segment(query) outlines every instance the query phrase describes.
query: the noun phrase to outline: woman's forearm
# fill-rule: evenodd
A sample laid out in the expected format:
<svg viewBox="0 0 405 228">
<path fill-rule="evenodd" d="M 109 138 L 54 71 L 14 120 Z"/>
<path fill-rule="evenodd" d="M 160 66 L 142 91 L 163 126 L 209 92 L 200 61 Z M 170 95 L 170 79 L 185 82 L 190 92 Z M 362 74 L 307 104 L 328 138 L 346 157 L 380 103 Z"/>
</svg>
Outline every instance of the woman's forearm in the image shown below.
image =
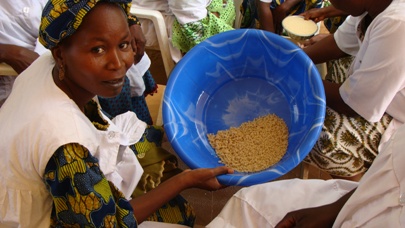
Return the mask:
<svg viewBox="0 0 405 228">
<path fill-rule="evenodd" d="M 134 214 L 137 220 L 138 224 L 141 223 L 150 216 L 153 212 L 157 210 L 163 205 L 184 190 L 188 188 L 187 184 L 183 178 L 184 173 L 175 176 L 170 179 L 165 181 L 155 188 L 145 194 L 131 200 L 130 203 L 134 211 Z"/>
<path fill-rule="evenodd" d="M 306 47 L 303 49 L 306 54 L 310 57 L 315 64 L 326 62 L 332 60 L 337 59 L 348 56 L 345 52 L 341 51 L 337 45 L 334 39 L 333 34 L 331 34 L 326 37 L 310 46 Z"/>
</svg>

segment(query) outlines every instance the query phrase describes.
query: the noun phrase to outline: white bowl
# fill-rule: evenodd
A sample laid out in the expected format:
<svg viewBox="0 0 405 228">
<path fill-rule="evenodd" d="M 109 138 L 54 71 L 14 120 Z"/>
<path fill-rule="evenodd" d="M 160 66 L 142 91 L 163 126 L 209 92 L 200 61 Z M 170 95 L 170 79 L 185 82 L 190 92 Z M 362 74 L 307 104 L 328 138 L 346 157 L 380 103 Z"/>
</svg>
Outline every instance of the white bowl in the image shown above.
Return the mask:
<svg viewBox="0 0 405 228">
<path fill-rule="evenodd" d="M 317 31 L 318 31 L 318 27 L 316 23 L 314 21 L 310 20 L 305 20 L 303 16 L 293 15 L 292 16 L 288 16 L 282 21 L 282 25 L 288 36 L 292 39 L 297 41 L 301 41 L 306 40 L 314 36 Z"/>
</svg>

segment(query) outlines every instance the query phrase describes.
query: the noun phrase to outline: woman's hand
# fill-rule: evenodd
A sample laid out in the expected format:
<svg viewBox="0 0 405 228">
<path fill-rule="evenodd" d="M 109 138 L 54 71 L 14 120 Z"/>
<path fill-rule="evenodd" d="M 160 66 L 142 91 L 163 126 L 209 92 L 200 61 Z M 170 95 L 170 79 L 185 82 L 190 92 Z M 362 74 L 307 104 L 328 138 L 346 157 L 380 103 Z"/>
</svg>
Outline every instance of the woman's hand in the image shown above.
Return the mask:
<svg viewBox="0 0 405 228">
<path fill-rule="evenodd" d="M 304 12 L 300 14 L 302 17 L 303 15 L 306 20 L 313 20 L 314 22 L 318 22 L 323 20 L 327 18 L 335 17 L 340 16 L 346 16 L 349 14 L 341 10 L 337 9 L 332 5 L 329 6 L 321 8 L 313 8 Z"/>
<path fill-rule="evenodd" d="M 134 60 L 134 64 L 137 64 L 142 58 L 145 52 L 146 39 L 144 35 L 140 25 L 136 24 L 130 26 L 130 31 L 132 36 L 132 40 L 131 44 L 134 52 L 135 53 Z"/>
<path fill-rule="evenodd" d="M 229 174 L 235 172 L 231 169 L 223 166 L 220 167 L 212 168 L 204 168 L 192 170 L 186 170 L 181 174 L 179 175 L 184 175 L 185 181 L 187 181 L 187 185 L 189 186 L 211 191 L 218 190 L 226 187 L 228 187 L 219 183 L 216 177 L 219 175 L 225 174 Z"/>
<path fill-rule="evenodd" d="M 330 35 L 328 34 L 319 34 L 317 35 L 316 35 L 311 38 L 304 41 L 298 43 L 298 45 L 302 48 L 304 48 L 312 45 L 316 43 L 326 37 Z"/>
<path fill-rule="evenodd" d="M 323 206 L 314 208 L 308 208 L 290 212 L 274 227 L 278 228 L 307 227 L 332 227 L 333 224 L 338 214 L 330 212 L 327 207 L 330 205 Z"/>
<path fill-rule="evenodd" d="M 31 65 L 31 63 L 39 57 L 38 53 L 37 53 L 26 48 L 14 45 L 0 45 L 1 55 L 0 62 L 4 62 L 11 66 L 15 71 L 19 74 Z"/>
<path fill-rule="evenodd" d="M 302 227 L 332 227 L 340 211 L 356 189 L 354 189 L 349 192 L 333 203 L 317 207 L 311 208 L 302 209 L 290 212 L 274 227 L 279 228 Z"/>
<path fill-rule="evenodd" d="M 327 17 L 326 16 L 325 12 L 323 12 L 322 8 L 312 8 L 300 14 L 300 15 L 304 17 L 304 19 L 308 20 L 312 20 L 317 23 L 318 22 L 323 20 Z"/>
<path fill-rule="evenodd" d="M 219 167 L 215 168 L 209 168 L 190 170 L 186 170 L 179 174 L 163 182 L 158 186 L 147 193 L 133 199 L 130 202 L 134 210 L 134 214 L 140 224 L 156 210 L 171 199 L 184 190 L 195 187 L 198 188 L 211 191 L 220 189 L 226 187 L 226 186 L 220 184 L 216 177 L 223 174 L 232 173 L 234 171 L 226 167 Z"/>
</svg>

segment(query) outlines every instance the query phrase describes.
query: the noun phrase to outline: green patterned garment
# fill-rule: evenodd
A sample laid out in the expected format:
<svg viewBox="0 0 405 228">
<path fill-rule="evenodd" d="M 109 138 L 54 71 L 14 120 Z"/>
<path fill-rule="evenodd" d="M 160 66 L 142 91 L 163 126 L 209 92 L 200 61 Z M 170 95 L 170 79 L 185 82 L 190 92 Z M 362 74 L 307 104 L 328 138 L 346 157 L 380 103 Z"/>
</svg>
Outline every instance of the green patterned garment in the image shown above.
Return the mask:
<svg viewBox="0 0 405 228">
<path fill-rule="evenodd" d="M 228 0 L 224 6 L 223 0 L 212 0 L 211 4 L 207 7 L 208 13 L 207 17 L 206 17 L 201 20 L 185 24 L 181 24 L 176 20 L 174 21 L 172 31 L 172 42 L 173 46 L 179 49 L 184 53 L 188 52 L 192 48 L 196 45 L 208 38 L 219 33 L 231 30 L 233 29 L 233 25 L 235 18 L 235 9 L 233 1 Z M 218 17 L 213 13 L 218 13 L 220 17 Z"/>
</svg>

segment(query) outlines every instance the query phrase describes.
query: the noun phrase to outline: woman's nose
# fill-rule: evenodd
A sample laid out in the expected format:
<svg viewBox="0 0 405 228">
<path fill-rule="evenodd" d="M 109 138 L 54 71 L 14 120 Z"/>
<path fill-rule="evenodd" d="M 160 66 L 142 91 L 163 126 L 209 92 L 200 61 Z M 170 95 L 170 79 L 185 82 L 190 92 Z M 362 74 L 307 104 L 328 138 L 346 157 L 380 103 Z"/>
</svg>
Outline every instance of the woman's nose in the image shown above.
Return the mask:
<svg viewBox="0 0 405 228">
<path fill-rule="evenodd" d="M 114 50 L 116 49 L 113 50 L 112 49 L 108 55 L 107 64 L 108 69 L 113 70 L 119 69 L 123 67 L 124 64 L 123 57 L 122 53 L 118 50 Z"/>
</svg>

